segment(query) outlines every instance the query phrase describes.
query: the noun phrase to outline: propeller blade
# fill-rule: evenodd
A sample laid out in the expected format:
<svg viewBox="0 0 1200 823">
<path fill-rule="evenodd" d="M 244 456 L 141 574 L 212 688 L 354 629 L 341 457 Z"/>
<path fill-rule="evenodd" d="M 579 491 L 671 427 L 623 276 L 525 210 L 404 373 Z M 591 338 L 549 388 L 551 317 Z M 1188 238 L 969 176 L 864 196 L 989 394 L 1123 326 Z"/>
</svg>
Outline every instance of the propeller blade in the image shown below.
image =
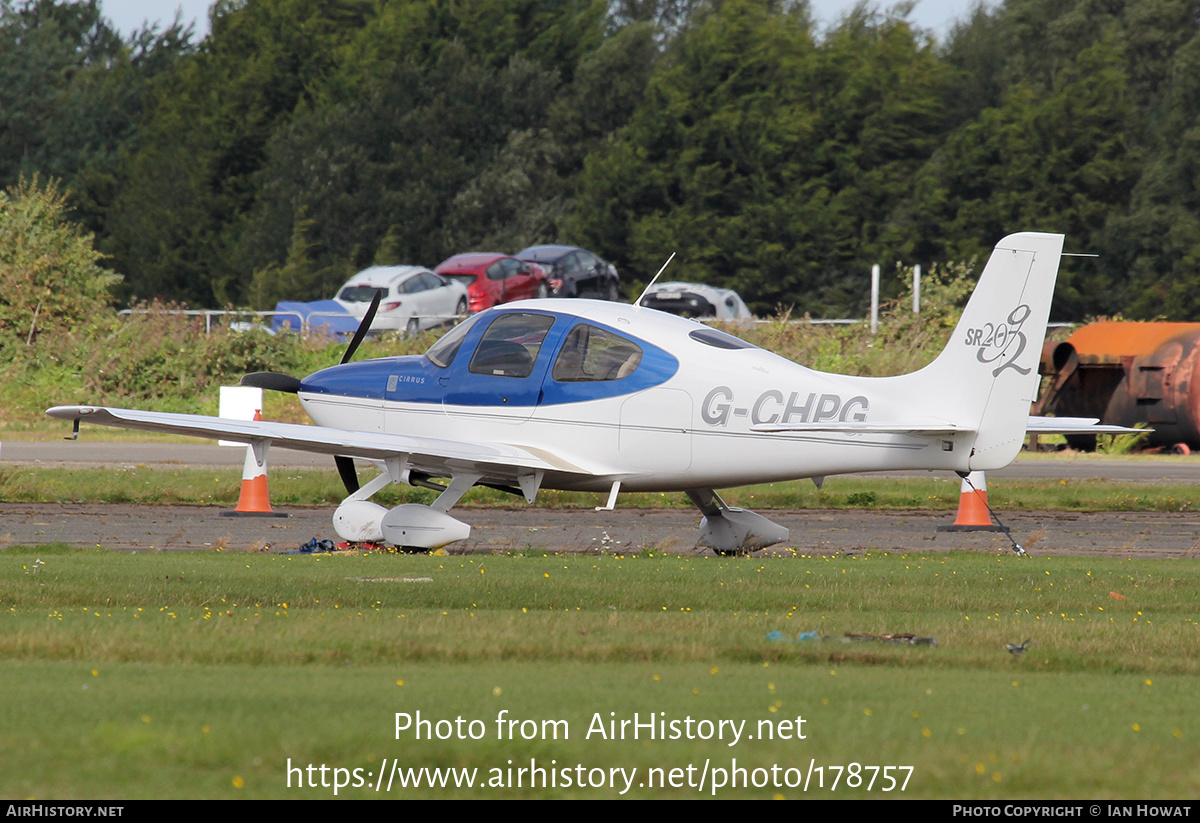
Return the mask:
<svg viewBox="0 0 1200 823">
<path fill-rule="evenodd" d="M 340 362 L 344 364 L 349 362 L 369 330 L 383 296 L 383 290 L 377 290 L 376 294 L 371 303 Z"/>
<path fill-rule="evenodd" d="M 360 487 L 353 459 L 349 457 L 339 455 L 334 457 L 335 463 L 340 476 L 348 494 L 353 494 L 358 491 Z"/>
<path fill-rule="evenodd" d="M 244 375 L 239 382 L 243 386 L 253 387 L 295 394 L 300 390 L 301 384 L 300 380 L 292 376 L 276 372 L 257 372 Z"/>
</svg>

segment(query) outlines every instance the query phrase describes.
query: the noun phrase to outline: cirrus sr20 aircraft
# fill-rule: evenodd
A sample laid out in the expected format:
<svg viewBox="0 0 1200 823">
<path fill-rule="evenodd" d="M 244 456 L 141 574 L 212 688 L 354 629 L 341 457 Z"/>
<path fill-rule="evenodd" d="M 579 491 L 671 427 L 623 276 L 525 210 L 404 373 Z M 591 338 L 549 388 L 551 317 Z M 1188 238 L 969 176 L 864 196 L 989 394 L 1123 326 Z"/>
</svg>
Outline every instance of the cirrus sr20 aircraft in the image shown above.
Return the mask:
<svg viewBox="0 0 1200 823">
<path fill-rule="evenodd" d="M 122 427 L 247 442 L 261 465 L 271 445 L 333 455 L 349 494 L 333 515 L 336 532 L 348 541 L 379 541 L 421 551 L 468 538 L 471 528 L 448 513 L 470 487 L 480 484 L 509 491 L 533 503 L 541 488 L 606 492 L 611 510 L 620 491 L 684 491 L 702 512 L 701 541 L 721 554 L 743 552 L 788 540 L 788 530 L 749 510 L 728 506 L 715 491 L 720 488 L 854 472 L 921 469 L 965 472 L 998 469 L 1013 461 L 1022 445 L 1040 378 L 1037 370 L 1063 245 L 1061 234 L 1020 233 L 998 242 L 947 346 L 932 364 L 912 374 L 874 379 L 818 372 L 693 321 L 635 306 L 584 300 L 532 300 L 503 305 L 475 315 L 443 336 L 425 355 L 348 362 L 371 319 L 368 315 L 341 363 L 301 379 L 275 373 L 247 374 L 242 384 L 296 393 L 315 426 L 85 406 L 49 408 L 50 417 Z M 432 505 L 404 504 L 388 510 L 368 499 L 389 483 L 410 483 L 442 490 Z M 376 463 L 379 477 L 359 488 L 354 458 Z"/>
</svg>

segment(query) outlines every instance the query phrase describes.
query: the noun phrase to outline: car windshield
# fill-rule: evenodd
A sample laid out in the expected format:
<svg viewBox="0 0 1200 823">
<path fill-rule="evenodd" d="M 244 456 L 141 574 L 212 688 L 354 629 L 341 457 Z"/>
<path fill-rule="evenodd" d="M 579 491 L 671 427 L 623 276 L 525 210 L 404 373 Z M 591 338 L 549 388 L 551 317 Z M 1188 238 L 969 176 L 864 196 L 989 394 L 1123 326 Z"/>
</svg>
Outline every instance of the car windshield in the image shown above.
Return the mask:
<svg viewBox="0 0 1200 823">
<path fill-rule="evenodd" d="M 345 287 L 340 293 L 339 298 L 346 302 L 360 302 L 367 303 L 374 299 L 377 292 L 386 297 L 388 291 L 387 287 L 378 287 L 370 286 L 356 285 Z"/>
</svg>

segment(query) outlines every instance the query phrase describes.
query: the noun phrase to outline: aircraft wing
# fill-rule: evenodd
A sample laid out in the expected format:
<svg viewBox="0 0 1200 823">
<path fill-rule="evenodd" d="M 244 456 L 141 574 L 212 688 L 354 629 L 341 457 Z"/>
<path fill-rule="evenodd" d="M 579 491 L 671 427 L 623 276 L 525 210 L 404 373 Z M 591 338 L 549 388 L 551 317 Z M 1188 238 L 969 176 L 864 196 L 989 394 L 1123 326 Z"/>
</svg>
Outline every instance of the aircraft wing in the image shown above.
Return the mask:
<svg viewBox="0 0 1200 823">
<path fill-rule="evenodd" d="M 494 443 L 475 443 L 425 437 L 354 431 L 325 427 L 262 421 L 241 421 L 217 417 L 89 406 L 60 406 L 47 409 L 47 416 L 75 422 L 77 431 L 80 420 L 109 426 L 247 443 L 257 450 L 269 445 L 309 452 L 377 460 L 407 456 L 414 465 L 434 468 L 451 467 L 466 470 L 477 468 L 488 474 L 515 475 L 524 471 L 550 471 L 590 475 L 591 473 L 547 452 Z"/>
<path fill-rule="evenodd" d="M 975 430 L 970 428 L 935 422 L 920 424 L 875 424 L 851 422 L 831 422 L 810 424 L 762 424 L 751 426 L 751 431 L 765 433 L 800 433 L 829 432 L 877 434 L 902 434 L 935 437 L 951 435 Z M 1127 434 L 1153 430 L 1099 424 L 1098 418 L 1052 417 L 1029 416 L 1026 432 L 1034 434 Z"/>
</svg>

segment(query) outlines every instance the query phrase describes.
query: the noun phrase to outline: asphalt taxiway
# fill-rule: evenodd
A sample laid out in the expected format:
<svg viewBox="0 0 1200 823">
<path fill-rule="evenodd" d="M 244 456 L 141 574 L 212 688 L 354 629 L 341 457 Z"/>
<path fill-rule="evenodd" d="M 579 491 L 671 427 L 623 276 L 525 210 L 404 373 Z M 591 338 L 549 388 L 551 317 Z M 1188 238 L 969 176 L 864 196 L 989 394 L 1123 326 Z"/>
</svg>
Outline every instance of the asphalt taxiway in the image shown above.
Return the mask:
<svg viewBox="0 0 1200 823">
<path fill-rule="evenodd" d="M 282 551 L 296 548 L 311 539 L 336 539 L 331 523 L 332 507 L 287 507 L 288 518 L 225 517 L 218 507 L 81 504 L 28 504 L 0 502 L 0 547 L 58 542 L 127 551 L 248 550 Z M 696 543 L 699 514 L 691 509 L 639 509 L 619 507 L 610 512 L 522 507 L 455 508 L 454 516 L 472 525 L 472 537 L 451 547 L 452 552 L 506 552 L 532 549 L 567 552 L 659 550 L 681 553 L 705 553 Z M 1145 512 L 1000 512 L 1015 537 L 1032 554 L 1100 554 L 1116 556 L 1200 557 L 1200 514 Z M 936 527 L 953 522 L 952 512 L 844 510 L 771 510 L 767 516 L 791 530 L 791 541 L 768 552 L 819 554 L 872 551 L 919 552 L 961 549 L 1003 553 L 1009 551 L 1009 539 L 998 533 L 939 533 Z M 246 449 L 205 444 L 80 442 L 6 442 L 0 448 L 3 464 L 30 469 L 88 465 L 234 466 L 242 464 Z M 1010 478 L 1103 478 L 1138 483 L 1180 483 L 1200 485 L 1200 460 L 1110 460 L 1033 458 L 1019 459 L 1005 470 L 987 474 L 991 483 Z M 333 470 L 323 456 L 278 449 L 271 452 L 271 466 Z"/>
<path fill-rule="evenodd" d="M 331 523 L 332 507 L 287 507 L 288 518 L 225 517 L 218 507 L 0 503 L 0 546 L 58 543 L 123 551 L 283 551 L 295 549 L 311 539 L 336 539 Z M 453 515 L 472 526 L 471 537 L 448 548 L 450 553 L 501 553 L 532 550 L 578 553 L 652 550 L 684 554 L 711 553 L 696 545 L 699 514 L 691 509 L 618 509 L 600 513 L 589 509 L 497 508 L 457 507 Z M 919 553 L 961 550 L 1011 554 L 1010 543 L 1002 533 L 939 533 L 936 527 L 953 522 L 952 512 L 841 510 L 775 510 L 764 513 L 791 531 L 789 543 L 766 550 L 773 554 L 823 555 L 867 552 Z M 1100 555 L 1118 557 L 1200 557 L 1200 516 L 1194 513 L 1110 512 L 1095 513 L 1017 512 L 1002 515 L 1017 541 L 1032 555 Z"/>
</svg>

